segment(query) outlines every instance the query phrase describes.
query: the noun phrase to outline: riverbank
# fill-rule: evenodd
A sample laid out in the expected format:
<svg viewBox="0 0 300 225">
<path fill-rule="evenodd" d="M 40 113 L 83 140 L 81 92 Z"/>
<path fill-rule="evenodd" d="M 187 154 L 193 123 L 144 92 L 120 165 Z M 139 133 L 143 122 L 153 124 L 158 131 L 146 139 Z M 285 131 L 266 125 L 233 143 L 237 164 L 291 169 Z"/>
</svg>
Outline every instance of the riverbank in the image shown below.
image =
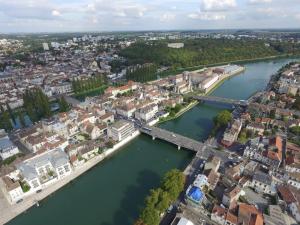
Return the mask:
<svg viewBox="0 0 300 225">
<path fill-rule="evenodd" d="M 189 105 L 188 105 L 182 109 L 177 113 L 173 116 L 168 116 L 165 118 L 161 118 L 158 122 L 157 124 L 163 123 L 177 118 L 183 114 L 184 113 L 191 109 L 199 103 L 197 100 L 192 101 Z"/>
<path fill-rule="evenodd" d="M 220 77 L 220 79 L 211 86 L 206 93 L 202 93 L 202 95 L 208 95 L 211 93 L 229 78 L 239 74 L 245 71 L 245 67 L 240 67 L 242 68 L 229 74 L 226 74 Z M 173 116 L 169 116 L 165 118 L 160 119 L 157 124 L 166 122 L 172 120 L 173 120 L 179 117 L 184 113 L 191 109 L 199 103 L 197 100 L 194 100 L 188 105 L 182 109 L 177 113 Z M 191 92 L 187 94 L 184 96 L 190 97 L 188 96 L 192 97 L 193 95 L 197 95 L 200 93 L 195 92 Z"/>
<path fill-rule="evenodd" d="M 103 160 L 107 158 L 119 150 L 125 145 L 140 135 L 140 131 L 135 131 L 131 136 L 118 143 L 112 148 L 107 150 L 101 154 L 91 159 L 80 166 L 76 167 L 70 175 L 58 181 L 50 186 L 46 188 L 41 192 L 29 196 L 21 202 L 17 204 L 12 204 L 14 205 L 9 204 L 2 190 L 0 192 L 0 225 L 7 223 L 15 217 L 24 212 L 33 206 L 38 202 L 46 198 L 50 195 L 54 193 L 58 190 L 71 182 L 75 179 L 82 175 L 86 172 L 91 169 Z M 0 189 L 4 189 L 4 185 L 2 179 L 0 179 Z"/>
<path fill-rule="evenodd" d="M 173 71 L 165 72 L 164 72 L 159 76 L 162 77 L 163 77 L 175 75 L 182 72 L 190 70 L 198 70 L 202 69 L 206 67 L 211 67 L 229 64 L 238 64 L 253 63 L 262 61 L 279 59 L 286 58 L 290 58 L 288 57 L 295 58 L 300 57 L 300 55 L 286 54 L 282 54 L 284 55 L 276 55 L 264 57 L 250 59 L 246 59 L 231 61 L 222 62 L 210 64 L 205 64 L 194 66 L 182 68 L 179 68 Z"/>
</svg>

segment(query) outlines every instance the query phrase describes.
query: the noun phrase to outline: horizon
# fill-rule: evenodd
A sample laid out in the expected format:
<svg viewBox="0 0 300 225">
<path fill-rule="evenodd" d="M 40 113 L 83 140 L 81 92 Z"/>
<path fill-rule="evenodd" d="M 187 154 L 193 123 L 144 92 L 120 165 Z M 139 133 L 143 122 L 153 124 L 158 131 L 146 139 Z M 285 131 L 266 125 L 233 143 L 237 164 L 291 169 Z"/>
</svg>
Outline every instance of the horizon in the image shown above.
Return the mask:
<svg viewBox="0 0 300 225">
<path fill-rule="evenodd" d="M 80 32 L 84 33 L 91 32 L 128 32 L 161 31 L 212 30 L 238 30 L 242 29 L 249 30 L 292 29 L 300 29 L 299 25 L 300 19 L 300 7 L 297 0 L 288 0 L 284 1 L 278 0 L 190 0 L 183 2 L 176 0 L 167 0 L 163 1 L 155 0 L 148 2 L 144 0 L 65 0 L 62 2 L 58 0 L 0 0 L 1 7 L 0 12 L 0 26 L 1 34 L 28 33 L 71 33 Z"/>
</svg>

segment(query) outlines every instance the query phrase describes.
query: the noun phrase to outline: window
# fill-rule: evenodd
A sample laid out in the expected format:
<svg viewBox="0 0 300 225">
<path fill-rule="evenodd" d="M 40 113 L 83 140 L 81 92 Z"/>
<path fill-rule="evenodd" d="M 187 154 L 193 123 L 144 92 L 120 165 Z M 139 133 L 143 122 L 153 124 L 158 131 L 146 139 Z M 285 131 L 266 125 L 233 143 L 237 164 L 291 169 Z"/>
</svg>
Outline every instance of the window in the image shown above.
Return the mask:
<svg viewBox="0 0 300 225">
<path fill-rule="evenodd" d="M 33 187 L 36 188 L 40 185 L 39 184 L 37 180 L 33 180 L 32 183 Z"/>
<path fill-rule="evenodd" d="M 59 175 L 63 175 L 64 173 L 63 168 L 61 166 L 58 170 Z"/>
<path fill-rule="evenodd" d="M 70 170 L 69 165 L 65 165 L 64 168 L 66 172 L 69 172 Z"/>
</svg>

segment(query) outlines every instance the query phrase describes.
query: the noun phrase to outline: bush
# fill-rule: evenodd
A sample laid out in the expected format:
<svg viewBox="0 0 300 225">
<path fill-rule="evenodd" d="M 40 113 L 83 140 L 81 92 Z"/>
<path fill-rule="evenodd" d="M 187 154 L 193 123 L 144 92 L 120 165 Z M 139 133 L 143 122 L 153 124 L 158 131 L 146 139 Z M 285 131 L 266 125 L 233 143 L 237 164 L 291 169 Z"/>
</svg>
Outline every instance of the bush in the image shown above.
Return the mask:
<svg viewBox="0 0 300 225">
<path fill-rule="evenodd" d="M 24 193 L 28 192 L 30 190 L 30 186 L 25 182 L 20 182 L 21 187 Z"/>
</svg>

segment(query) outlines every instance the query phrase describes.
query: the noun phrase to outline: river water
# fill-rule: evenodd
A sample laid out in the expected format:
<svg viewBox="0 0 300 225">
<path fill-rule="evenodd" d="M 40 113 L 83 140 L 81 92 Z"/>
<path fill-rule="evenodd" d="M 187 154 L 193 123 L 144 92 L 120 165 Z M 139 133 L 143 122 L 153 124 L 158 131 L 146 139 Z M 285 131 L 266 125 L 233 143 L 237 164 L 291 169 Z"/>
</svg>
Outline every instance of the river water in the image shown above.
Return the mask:
<svg viewBox="0 0 300 225">
<path fill-rule="evenodd" d="M 143 205 L 144 199 L 150 189 L 158 186 L 160 179 L 164 173 L 173 168 L 184 169 L 194 155 L 188 151 L 182 150 L 178 151 L 176 146 L 156 140 L 154 141 L 149 137 L 141 135 L 123 148 L 113 156 L 105 160 L 79 178 L 74 181 L 40 203 L 40 207 L 34 207 L 11 221 L 8 225 L 132 225 Z M 265 88 L 271 75 L 288 62 L 293 61 L 292 59 L 277 59 L 245 64 L 246 70 L 242 73 L 227 80 L 212 93 L 212 95 L 238 99 L 246 99 L 256 92 Z M 160 127 L 167 129 L 198 140 L 204 140 L 208 136 L 213 125 L 212 118 L 225 107 L 210 104 L 198 104 L 198 105 L 177 119 L 160 125 Z"/>
</svg>

